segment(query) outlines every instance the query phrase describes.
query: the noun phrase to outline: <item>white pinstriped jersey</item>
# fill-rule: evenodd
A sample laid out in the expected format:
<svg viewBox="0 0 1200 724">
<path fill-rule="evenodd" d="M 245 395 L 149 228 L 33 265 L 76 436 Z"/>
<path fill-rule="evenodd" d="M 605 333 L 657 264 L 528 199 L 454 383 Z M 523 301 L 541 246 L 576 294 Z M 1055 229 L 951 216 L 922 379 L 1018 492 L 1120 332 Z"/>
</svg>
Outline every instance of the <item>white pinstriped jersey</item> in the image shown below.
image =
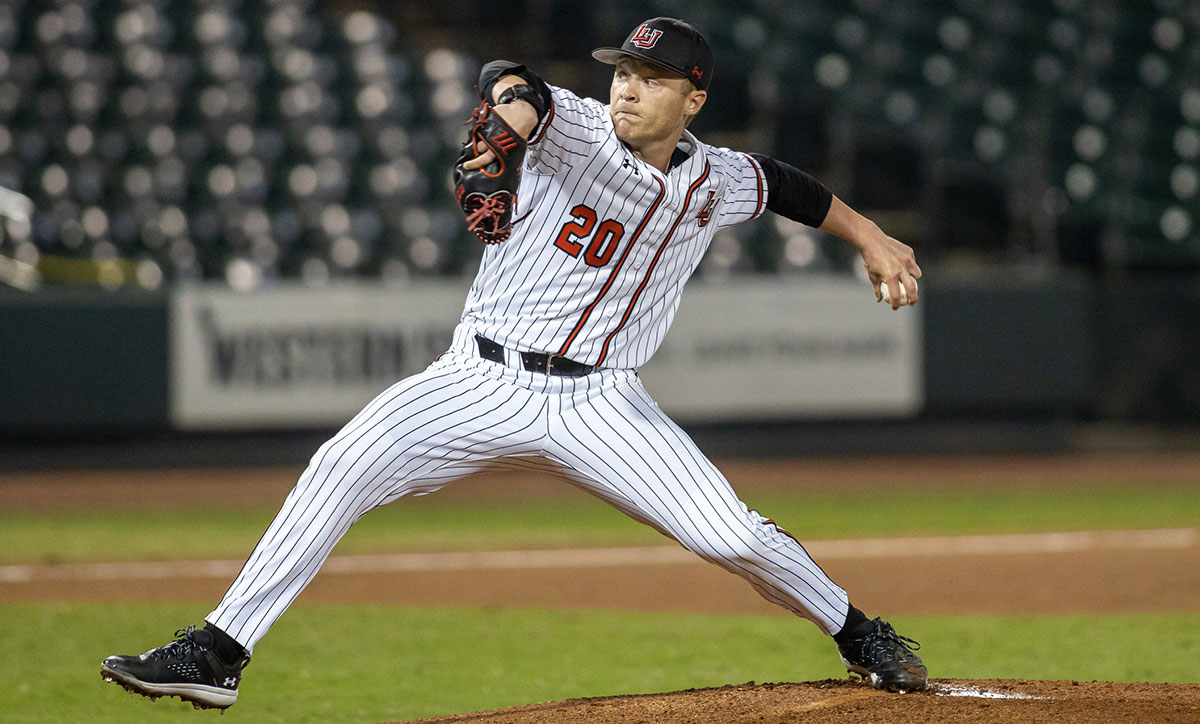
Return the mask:
<svg viewBox="0 0 1200 724">
<path fill-rule="evenodd" d="M 468 295 L 462 320 L 484 336 L 514 350 L 558 353 L 581 363 L 610 368 L 637 368 L 651 358 L 669 328 L 679 304 L 683 288 L 719 228 L 758 216 L 766 208 L 767 190 L 761 168 L 750 156 L 702 143 L 686 131 L 680 145 L 690 158 L 665 174 L 638 159 L 616 137 L 607 105 L 550 85 L 553 102 L 531 140 L 519 186 L 516 216 L 526 215 L 505 243 L 487 246 L 480 269 Z"/>
</svg>

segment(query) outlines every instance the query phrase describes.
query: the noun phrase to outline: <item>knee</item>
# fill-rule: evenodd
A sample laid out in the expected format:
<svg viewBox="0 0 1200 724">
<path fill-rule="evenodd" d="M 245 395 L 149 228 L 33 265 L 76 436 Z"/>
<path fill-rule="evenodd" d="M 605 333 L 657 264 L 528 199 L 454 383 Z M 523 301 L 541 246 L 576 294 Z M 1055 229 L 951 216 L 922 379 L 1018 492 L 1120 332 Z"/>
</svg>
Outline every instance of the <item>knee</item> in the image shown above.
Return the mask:
<svg viewBox="0 0 1200 724">
<path fill-rule="evenodd" d="M 719 561 L 760 564 L 766 560 L 772 559 L 781 551 L 796 545 L 795 540 L 768 520 L 759 518 L 754 520 L 739 521 L 739 525 L 733 526 L 708 540 L 717 542 L 711 545 L 712 555 L 704 556 Z"/>
<path fill-rule="evenodd" d="M 748 531 L 737 531 L 736 535 L 728 532 L 719 535 L 715 530 L 713 534 L 696 541 L 685 542 L 685 547 L 709 561 L 726 566 L 749 562 L 761 561 L 767 549 L 762 540 Z"/>
<path fill-rule="evenodd" d="M 335 438 L 323 444 L 313 456 L 297 484 L 298 489 L 310 491 L 340 491 L 344 493 L 370 486 L 382 476 L 385 457 L 372 450 L 359 449 L 351 442 Z"/>
</svg>

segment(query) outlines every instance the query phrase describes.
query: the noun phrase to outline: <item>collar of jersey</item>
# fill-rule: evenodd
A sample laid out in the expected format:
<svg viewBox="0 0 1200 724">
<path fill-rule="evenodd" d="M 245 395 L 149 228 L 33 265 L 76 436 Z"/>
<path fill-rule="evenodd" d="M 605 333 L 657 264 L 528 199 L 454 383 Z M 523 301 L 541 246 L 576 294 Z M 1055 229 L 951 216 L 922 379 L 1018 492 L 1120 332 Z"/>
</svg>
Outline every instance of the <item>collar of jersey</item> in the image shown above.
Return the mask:
<svg viewBox="0 0 1200 724">
<path fill-rule="evenodd" d="M 671 156 L 667 170 L 668 172 L 682 165 L 691 159 L 693 155 L 699 147 L 699 141 L 689 132 L 685 130 Z M 622 141 L 617 141 L 628 150 L 628 146 Z M 660 172 L 646 164 L 650 168 L 658 173 Z"/>
<path fill-rule="evenodd" d="M 685 130 L 670 159 L 668 170 L 669 171 L 687 162 L 694 153 L 698 146 L 696 138 L 689 132 Z"/>
</svg>

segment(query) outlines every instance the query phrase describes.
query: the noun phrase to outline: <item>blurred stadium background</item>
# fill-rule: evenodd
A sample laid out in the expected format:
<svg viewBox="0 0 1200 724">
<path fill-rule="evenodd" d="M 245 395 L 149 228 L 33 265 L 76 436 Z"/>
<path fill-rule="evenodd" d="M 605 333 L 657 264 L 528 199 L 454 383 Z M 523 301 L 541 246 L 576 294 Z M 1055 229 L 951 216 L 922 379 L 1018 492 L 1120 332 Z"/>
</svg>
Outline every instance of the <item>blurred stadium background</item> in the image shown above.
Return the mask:
<svg viewBox="0 0 1200 724">
<path fill-rule="evenodd" d="M 499 56 L 526 62 L 552 82 L 604 99 L 610 71 L 587 55 L 592 47 L 618 43 L 637 21 L 659 14 L 686 18 L 705 32 L 718 57 L 711 101 L 691 129 L 708 142 L 772 154 L 814 173 L 842 197 L 916 248 L 929 283 L 922 307 L 922 403 L 915 417 L 843 421 L 803 416 L 732 428 L 719 419 L 694 431 L 715 453 L 871 450 L 890 445 L 945 449 L 1131 444 L 1193 445 L 1200 418 L 1200 6 L 1195 0 L 1056 0 L 995 3 L 987 0 L 785 0 L 585 3 L 533 0 L 428 3 L 293 0 L 6 0 L 0 4 L 0 186 L 21 194 L 0 197 L 6 216 L 0 228 L 0 428 L 8 440 L 0 465 L 54 464 L 47 447 L 87 441 L 193 445 L 171 425 L 170 299 L 175 290 L 200 282 L 251 294 L 283 286 L 318 290 L 345 283 L 392 290 L 399 301 L 420 282 L 468 284 L 483 249 L 463 228 L 449 189 L 449 172 L 476 96 L 473 85 L 480 63 Z M 714 284 L 757 278 L 853 277 L 856 257 L 838 241 L 769 215 L 720 234 L 702 265 L 699 276 Z M 273 442 L 327 433 L 320 423 L 298 433 L 266 429 Z M 269 442 L 257 435 L 244 450 L 259 457 Z"/>
</svg>

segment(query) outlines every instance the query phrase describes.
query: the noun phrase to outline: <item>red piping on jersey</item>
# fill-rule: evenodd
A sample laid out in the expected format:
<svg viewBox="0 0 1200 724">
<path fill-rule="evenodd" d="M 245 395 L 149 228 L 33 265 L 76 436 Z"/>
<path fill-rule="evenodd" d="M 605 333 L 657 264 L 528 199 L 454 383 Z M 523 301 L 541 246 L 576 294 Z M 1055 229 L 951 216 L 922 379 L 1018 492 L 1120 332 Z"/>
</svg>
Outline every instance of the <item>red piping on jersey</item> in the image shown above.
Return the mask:
<svg viewBox="0 0 1200 724">
<path fill-rule="evenodd" d="M 787 531 L 781 527 L 773 520 L 764 518 L 763 522 L 770 525 L 775 528 L 778 532 L 784 535 L 799 544 L 799 541 Z"/>
<path fill-rule="evenodd" d="M 706 162 L 705 169 L 698 179 L 687 190 L 680 214 L 669 230 L 659 247 L 647 270 L 645 277 L 635 292 L 626 311 L 617 327 L 606 338 L 598 360 L 595 364 L 599 366 L 605 358 L 609 344 L 614 337 L 624 326 L 628 321 L 641 294 L 647 286 L 653 271 L 674 232 L 688 212 L 692 196 L 708 177 L 710 168 L 710 163 Z"/>
<path fill-rule="evenodd" d="M 746 154 L 742 154 L 750 163 L 755 172 L 757 188 L 757 195 L 756 210 L 751 218 L 756 218 L 762 213 L 763 201 L 763 189 L 764 183 L 758 165 L 753 158 Z"/>
<path fill-rule="evenodd" d="M 567 351 L 595 308 L 604 297 L 618 275 L 635 243 L 657 210 L 665 195 L 665 183 L 655 176 L 651 177 L 659 184 L 660 190 L 650 209 L 633 234 L 601 290 L 595 299 L 584 311 L 579 321 L 557 354 L 566 355 Z"/>
<path fill-rule="evenodd" d="M 786 530 L 779 526 L 774 520 L 764 518 L 763 522 L 772 526 L 780 533 L 787 537 L 797 544 L 806 554 L 808 553 L 802 543 Z M 814 559 L 812 561 L 822 573 L 828 577 L 828 575 L 820 565 Z M 810 554 L 810 559 L 813 558 Z"/>
<path fill-rule="evenodd" d="M 541 129 L 536 138 L 527 143 L 535 144 L 541 141 L 554 117 L 554 104 L 552 100 L 547 112 L 547 116 L 544 121 Z"/>
</svg>

